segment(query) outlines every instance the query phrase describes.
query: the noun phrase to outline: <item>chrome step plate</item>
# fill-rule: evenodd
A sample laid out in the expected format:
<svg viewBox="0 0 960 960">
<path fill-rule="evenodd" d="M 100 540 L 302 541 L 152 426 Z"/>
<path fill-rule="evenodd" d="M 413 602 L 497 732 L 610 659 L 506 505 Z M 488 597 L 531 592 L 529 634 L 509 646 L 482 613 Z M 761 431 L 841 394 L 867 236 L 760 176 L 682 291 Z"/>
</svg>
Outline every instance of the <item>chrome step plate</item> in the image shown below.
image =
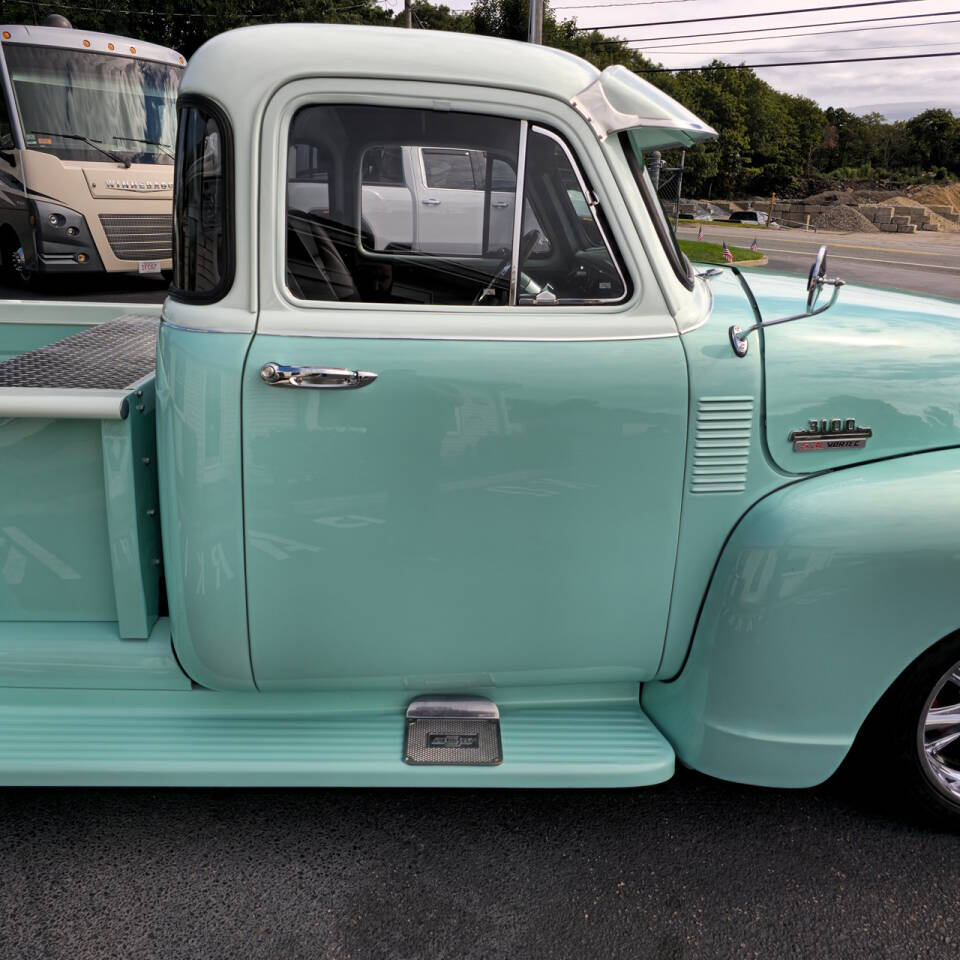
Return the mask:
<svg viewBox="0 0 960 960">
<path fill-rule="evenodd" d="M 417 698 L 410 703 L 406 713 L 406 731 L 404 753 L 404 762 L 411 765 L 491 766 L 501 764 L 503 758 L 498 707 L 492 701 L 481 697 L 425 696 Z"/>
</svg>

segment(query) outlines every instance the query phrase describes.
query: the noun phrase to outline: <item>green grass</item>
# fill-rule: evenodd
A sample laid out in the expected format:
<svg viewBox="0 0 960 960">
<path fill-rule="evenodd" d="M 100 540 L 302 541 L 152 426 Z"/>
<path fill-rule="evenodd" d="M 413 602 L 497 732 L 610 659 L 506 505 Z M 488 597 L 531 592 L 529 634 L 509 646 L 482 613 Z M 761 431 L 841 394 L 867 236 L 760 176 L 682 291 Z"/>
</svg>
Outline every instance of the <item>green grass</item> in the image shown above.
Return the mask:
<svg viewBox="0 0 960 960">
<path fill-rule="evenodd" d="M 722 264 L 726 263 L 723 257 L 721 244 L 702 241 L 679 239 L 679 244 L 681 248 L 691 261 Z M 763 252 L 755 252 L 743 247 L 729 246 L 728 248 L 733 255 L 735 262 L 758 260 L 764 257 Z"/>
</svg>

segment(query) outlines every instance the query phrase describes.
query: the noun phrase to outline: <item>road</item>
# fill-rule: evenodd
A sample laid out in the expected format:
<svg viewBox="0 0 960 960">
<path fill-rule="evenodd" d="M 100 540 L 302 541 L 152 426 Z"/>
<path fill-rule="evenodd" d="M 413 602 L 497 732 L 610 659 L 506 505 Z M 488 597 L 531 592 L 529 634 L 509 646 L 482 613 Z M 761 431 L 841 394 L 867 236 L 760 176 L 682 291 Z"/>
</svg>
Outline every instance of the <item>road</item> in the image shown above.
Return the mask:
<svg viewBox="0 0 960 960">
<path fill-rule="evenodd" d="M 705 239 L 747 246 L 756 236 L 762 252 L 769 258 L 768 269 L 806 277 L 819 245 L 828 244 L 830 272 L 848 281 L 960 299 L 960 233 L 876 234 L 805 233 L 791 230 L 749 230 L 706 222 L 703 226 Z M 99 280 L 93 279 L 58 285 L 45 289 L 23 291 L 0 285 L 0 299 L 23 297 L 32 299 L 82 300 L 141 303 L 161 303 L 166 295 L 165 281 L 120 276 Z M 681 223 L 678 236 L 694 239 L 698 226 Z"/>
<path fill-rule="evenodd" d="M 725 784 L 686 771 L 666 785 L 645 790 L 515 792 L 79 790 L 0 790 L 0 863 L 0 955 L 11 960 L 104 960 L 110 958 L 289 960 L 327 958 L 442 960 L 549 958 L 659 960 L 742 958 L 856 960 L 955 956 L 960 935 L 960 835 L 936 834 L 905 823 L 858 800 L 848 787 L 830 784 L 812 791 L 770 791 Z"/>
<path fill-rule="evenodd" d="M 0 300 L 14 299 L 130 303 L 141 304 L 150 303 L 161 304 L 167 295 L 168 283 L 163 279 L 120 274 L 111 276 L 74 278 L 70 280 L 56 278 L 52 281 L 45 279 L 34 281 L 28 288 L 0 284 Z"/>
<path fill-rule="evenodd" d="M 703 223 L 704 239 L 747 247 L 755 237 L 761 250 L 770 260 L 767 269 L 806 276 L 820 245 L 826 244 L 829 252 L 828 261 L 830 274 L 851 282 L 960 299 L 960 233 L 923 232 L 911 235 L 880 233 L 845 234 L 828 232 L 806 233 L 794 230 L 752 230 L 711 223 Z M 695 239 L 698 224 L 681 223 L 678 233 L 680 238 Z"/>
</svg>

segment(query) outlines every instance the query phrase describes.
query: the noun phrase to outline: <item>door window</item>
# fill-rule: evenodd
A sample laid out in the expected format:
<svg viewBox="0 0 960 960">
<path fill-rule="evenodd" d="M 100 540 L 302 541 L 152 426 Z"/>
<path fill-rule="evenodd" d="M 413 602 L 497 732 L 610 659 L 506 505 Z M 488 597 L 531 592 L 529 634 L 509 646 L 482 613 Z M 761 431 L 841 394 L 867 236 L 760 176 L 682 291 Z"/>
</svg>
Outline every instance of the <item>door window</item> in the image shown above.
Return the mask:
<svg viewBox="0 0 960 960">
<path fill-rule="evenodd" d="M 520 121 L 462 113 L 388 107 L 317 105 L 300 109 L 291 123 L 289 150 L 293 156 L 307 155 L 322 158 L 322 172 L 311 185 L 298 178 L 296 166 L 288 163 L 287 204 L 287 285 L 295 297 L 309 300 L 458 305 L 507 303 L 512 259 L 517 162 L 521 126 Z"/>
<path fill-rule="evenodd" d="M 628 291 L 626 276 L 605 226 L 594 194 L 585 181 L 568 147 L 560 137 L 546 128 L 534 126 L 529 133 L 524 183 L 525 202 L 519 249 L 518 301 L 520 305 L 561 305 L 617 302 L 626 298 Z"/>
<path fill-rule="evenodd" d="M 425 183 L 430 188 L 466 190 L 474 191 L 483 188 L 475 182 L 473 165 L 470 152 L 465 150 L 447 150 L 423 149 L 422 154 Z"/>
<path fill-rule="evenodd" d="M 559 306 L 621 302 L 629 295 L 629 284 L 594 194 L 566 143 L 550 129 L 509 119 L 461 113 L 387 107 L 319 105 L 302 108 L 291 123 L 287 183 L 287 286 L 300 299 L 406 304 Z M 518 177 L 520 137 L 526 137 L 526 163 Z M 517 187 L 523 192 L 523 212 L 517 236 Z"/>
</svg>

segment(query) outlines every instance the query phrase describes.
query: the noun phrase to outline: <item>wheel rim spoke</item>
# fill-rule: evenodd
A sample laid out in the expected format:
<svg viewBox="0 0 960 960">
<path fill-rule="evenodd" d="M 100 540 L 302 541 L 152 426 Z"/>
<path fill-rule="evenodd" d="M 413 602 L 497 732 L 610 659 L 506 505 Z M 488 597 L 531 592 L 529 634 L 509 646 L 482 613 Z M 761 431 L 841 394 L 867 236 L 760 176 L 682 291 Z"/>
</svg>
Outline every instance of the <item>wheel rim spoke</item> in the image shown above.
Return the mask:
<svg viewBox="0 0 960 960">
<path fill-rule="evenodd" d="M 932 741 L 928 741 L 923 745 L 928 755 L 936 755 L 960 737 L 960 726 L 947 734 Z"/>
<path fill-rule="evenodd" d="M 960 727 L 960 703 L 948 706 L 940 707 L 934 707 L 929 709 L 924 720 L 924 725 L 927 730 L 939 728 Z"/>
<path fill-rule="evenodd" d="M 937 790 L 945 795 L 954 803 L 960 802 L 960 752 L 954 749 L 951 757 L 944 757 L 942 753 L 960 742 L 960 703 L 956 694 L 960 688 L 960 662 L 956 664 L 940 678 L 927 700 L 929 705 L 922 716 L 917 736 L 918 749 L 930 781 Z"/>
</svg>

